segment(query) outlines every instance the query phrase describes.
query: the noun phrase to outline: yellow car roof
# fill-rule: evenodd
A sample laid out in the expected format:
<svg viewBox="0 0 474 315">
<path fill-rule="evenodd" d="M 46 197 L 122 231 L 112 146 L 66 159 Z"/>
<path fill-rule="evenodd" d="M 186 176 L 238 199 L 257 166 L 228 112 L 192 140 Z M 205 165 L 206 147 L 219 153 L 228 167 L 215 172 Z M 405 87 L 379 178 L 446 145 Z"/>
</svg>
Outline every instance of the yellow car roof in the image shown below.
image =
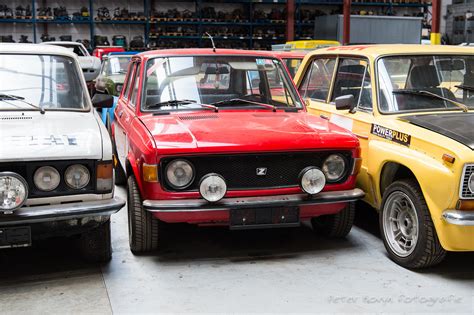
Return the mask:
<svg viewBox="0 0 474 315">
<path fill-rule="evenodd" d="M 474 49 L 470 47 L 443 45 L 419 45 L 397 44 L 385 44 L 381 45 L 360 45 L 338 46 L 320 49 L 313 51 L 308 54 L 309 56 L 326 54 L 349 54 L 376 58 L 383 55 L 430 54 L 474 54 Z"/>
</svg>

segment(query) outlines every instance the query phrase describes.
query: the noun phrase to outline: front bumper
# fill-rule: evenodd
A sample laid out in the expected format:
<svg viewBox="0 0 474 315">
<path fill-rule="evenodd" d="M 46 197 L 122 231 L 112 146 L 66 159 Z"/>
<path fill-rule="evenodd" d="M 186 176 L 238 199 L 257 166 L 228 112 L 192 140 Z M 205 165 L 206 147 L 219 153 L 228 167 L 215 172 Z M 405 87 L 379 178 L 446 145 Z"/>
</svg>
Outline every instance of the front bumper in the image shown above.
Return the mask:
<svg viewBox="0 0 474 315">
<path fill-rule="evenodd" d="M 203 199 L 162 200 L 147 200 L 143 201 L 143 205 L 144 209 L 151 212 L 166 213 L 187 213 L 217 211 L 227 211 L 233 209 L 271 207 L 309 206 L 314 205 L 342 203 L 355 201 L 363 198 L 365 194 L 362 190 L 356 188 L 352 190 L 327 192 L 320 193 L 314 196 L 310 196 L 306 194 L 298 194 L 252 197 L 230 198 L 225 198 L 216 203 L 210 203 Z"/>
<path fill-rule="evenodd" d="M 82 202 L 63 204 L 39 206 L 23 207 L 13 212 L 13 214 L 4 214 L 0 215 L 0 226 L 10 226 L 20 224 L 28 224 L 59 221 L 92 217 L 108 216 L 119 211 L 125 204 L 126 202 L 117 197 L 116 197 L 111 199 L 94 201 Z"/>
<path fill-rule="evenodd" d="M 469 211 L 449 210 L 445 210 L 442 215 L 443 219 L 447 222 L 454 225 L 465 226 L 474 226 L 474 211 Z"/>
</svg>

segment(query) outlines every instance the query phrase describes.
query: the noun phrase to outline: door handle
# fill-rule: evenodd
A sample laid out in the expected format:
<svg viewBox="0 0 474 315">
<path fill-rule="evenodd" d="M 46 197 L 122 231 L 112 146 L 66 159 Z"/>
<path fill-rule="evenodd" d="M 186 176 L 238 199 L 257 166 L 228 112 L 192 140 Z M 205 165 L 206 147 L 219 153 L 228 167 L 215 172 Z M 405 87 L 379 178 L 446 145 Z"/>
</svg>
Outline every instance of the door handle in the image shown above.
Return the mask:
<svg viewBox="0 0 474 315">
<path fill-rule="evenodd" d="M 121 111 L 118 113 L 118 117 L 121 118 L 123 114 L 123 111 Z"/>
<path fill-rule="evenodd" d="M 325 115 L 321 114 L 320 113 L 320 118 L 327 120 L 329 120 L 329 117 Z"/>
</svg>

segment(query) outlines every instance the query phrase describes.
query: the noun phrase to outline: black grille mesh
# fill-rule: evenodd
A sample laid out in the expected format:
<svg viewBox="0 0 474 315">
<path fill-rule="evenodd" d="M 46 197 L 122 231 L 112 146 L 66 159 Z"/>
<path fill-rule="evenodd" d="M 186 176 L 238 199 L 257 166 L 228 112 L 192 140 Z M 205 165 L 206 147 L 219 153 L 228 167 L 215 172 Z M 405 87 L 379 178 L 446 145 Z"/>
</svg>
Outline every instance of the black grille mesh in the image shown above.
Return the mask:
<svg viewBox="0 0 474 315">
<path fill-rule="evenodd" d="M 194 190 L 198 190 L 199 182 L 204 175 L 211 173 L 218 173 L 225 178 L 229 190 L 260 189 L 271 188 L 294 187 L 299 186 L 299 176 L 302 170 L 309 166 L 321 167 L 325 159 L 332 153 L 341 153 L 345 158 L 349 166 L 345 175 L 339 182 L 345 181 L 352 166 L 351 152 L 344 151 L 318 152 L 273 153 L 257 154 L 235 155 L 221 155 L 178 157 L 181 159 L 185 159 L 191 162 L 194 166 L 196 174 L 194 182 L 184 191 Z M 163 159 L 161 163 L 161 178 L 164 179 L 164 175 L 166 166 L 177 157 Z M 264 176 L 257 176 L 257 168 L 267 168 L 267 174 Z M 175 190 L 163 180 L 162 184 L 168 190 Z"/>
<path fill-rule="evenodd" d="M 472 165 L 467 165 L 465 169 L 465 172 L 463 178 L 461 196 L 463 198 L 474 198 L 474 193 L 471 192 L 468 186 L 470 176 L 474 171 L 474 164 Z"/>
</svg>

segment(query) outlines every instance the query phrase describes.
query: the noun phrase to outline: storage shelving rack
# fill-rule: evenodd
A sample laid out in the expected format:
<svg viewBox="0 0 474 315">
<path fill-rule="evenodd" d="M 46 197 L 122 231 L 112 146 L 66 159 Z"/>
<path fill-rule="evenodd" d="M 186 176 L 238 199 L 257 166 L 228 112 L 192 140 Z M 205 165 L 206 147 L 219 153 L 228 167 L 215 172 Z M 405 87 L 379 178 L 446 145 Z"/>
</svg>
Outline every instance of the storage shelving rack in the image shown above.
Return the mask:
<svg viewBox="0 0 474 315">
<path fill-rule="evenodd" d="M 36 10 L 40 1 L 44 7 L 48 0 L 31 0 L 32 17 L 28 19 L 8 18 L 0 18 L 0 23 L 20 23 L 32 26 L 33 42 L 39 42 L 38 29 L 42 28 L 47 31 L 48 25 L 53 24 L 63 25 L 74 24 L 85 25 L 89 27 L 91 45 L 94 47 L 94 36 L 98 25 L 112 24 L 117 25 L 138 25 L 143 26 L 143 37 L 147 45 L 153 40 L 163 43 L 170 40 L 179 41 L 191 41 L 199 47 L 210 46 L 209 42 L 203 34 L 208 27 L 238 27 L 246 30 L 245 34 L 232 34 L 228 36 L 221 34 L 213 34 L 215 41 L 234 41 L 238 43 L 240 48 L 266 48 L 273 44 L 283 43 L 286 39 L 284 35 L 287 20 L 276 21 L 268 20 L 255 20 L 252 13 L 256 6 L 279 6 L 284 8 L 286 0 L 178 0 L 174 2 L 186 3 L 194 7 L 195 16 L 192 20 L 162 19 L 153 18 L 152 13 L 160 9 L 161 0 L 143 0 L 143 11 L 145 16 L 145 20 L 96 20 L 97 4 L 92 0 L 88 0 L 89 18 L 82 20 L 69 20 L 39 19 Z M 314 29 L 312 20 L 304 20 L 301 13 L 304 7 L 311 10 L 320 7 L 332 8 L 335 13 L 342 8 L 342 0 L 295 0 L 295 39 L 308 39 L 314 37 L 309 30 Z M 206 6 L 212 5 L 213 3 L 241 5 L 246 16 L 243 20 L 235 20 L 219 21 L 206 19 L 201 16 L 201 9 Z M 426 10 L 431 4 L 423 0 L 376 0 L 379 2 L 352 2 L 353 8 L 362 7 L 368 7 L 380 9 L 386 14 L 392 14 L 395 8 L 422 8 Z M 194 34 L 161 34 L 155 31 L 162 27 L 170 27 L 172 26 L 191 26 L 197 30 Z M 256 30 L 263 27 L 272 27 L 279 30 L 274 36 L 266 34 L 256 34 Z M 111 1 L 109 10 L 113 11 L 113 5 Z"/>
<path fill-rule="evenodd" d="M 455 0 L 452 4 L 448 6 L 448 13 L 447 24 L 451 24 L 450 25 L 451 32 L 447 32 L 450 40 L 450 44 L 470 43 L 474 42 L 474 0 Z"/>
</svg>

